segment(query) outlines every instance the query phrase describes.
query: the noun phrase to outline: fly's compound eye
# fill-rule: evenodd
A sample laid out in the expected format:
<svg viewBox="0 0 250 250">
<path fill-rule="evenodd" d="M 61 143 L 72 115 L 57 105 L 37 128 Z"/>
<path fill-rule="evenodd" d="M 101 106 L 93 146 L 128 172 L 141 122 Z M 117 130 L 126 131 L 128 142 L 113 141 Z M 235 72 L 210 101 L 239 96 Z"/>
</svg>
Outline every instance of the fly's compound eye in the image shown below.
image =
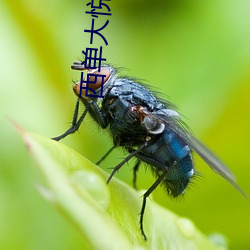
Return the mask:
<svg viewBox="0 0 250 250">
<path fill-rule="evenodd" d="M 154 117 L 146 116 L 143 121 L 142 124 L 146 129 L 149 133 L 154 134 L 159 134 L 163 132 L 165 128 L 165 125 L 162 123 L 156 120 Z"/>
<path fill-rule="evenodd" d="M 97 91 L 102 87 L 100 86 L 104 86 L 106 82 L 107 82 L 111 75 L 111 71 L 107 68 L 106 67 L 102 67 L 99 73 L 98 68 L 92 69 L 86 69 L 84 65 L 79 62 L 74 62 L 71 67 L 72 69 L 77 70 L 83 71 L 84 70 L 88 70 L 87 74 L 82 82 L 81 81 L 77 82 L 73 89 L 75 93 L 78 97 L 81 91 L 81 97 L 85 99 L 89 99 L 89 98 L 86 94 L 86 90 L 90 87 L 93 91 Z M 88 82 L 88 87 L 87 85 Z"/>
</svg>

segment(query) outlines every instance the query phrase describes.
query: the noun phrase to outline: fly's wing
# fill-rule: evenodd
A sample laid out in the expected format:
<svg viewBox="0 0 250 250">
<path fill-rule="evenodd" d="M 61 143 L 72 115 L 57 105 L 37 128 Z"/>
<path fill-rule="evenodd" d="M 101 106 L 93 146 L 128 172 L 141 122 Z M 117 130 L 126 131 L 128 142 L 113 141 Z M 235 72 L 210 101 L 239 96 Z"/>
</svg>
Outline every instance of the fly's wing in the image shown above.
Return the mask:
<svg viewBox="0 0 250 250">
<path fill-rule="evenodd" d="M 233 174 L 225 164 L 209 149 L 201 142 L 196 138 L 190 134 L 187 134 L 184 138 L 182 137 L 193 150 L 210 166 L 213 170 L 224 178 L 236 188 L 241 194 L 247 198 L 248 198 L 241 188 L 237 185 L 235 176 Z"/>
<path fill-rule="evenodd" d="M 161 110 L 160 114 L 154 113 L 153 116 L 161 122 L 172 130 L 183 140 L 211 167 L 214 171 L 220 175 L 235 187 L 241 194 L 247 198 L 249 198 L 247 196 L 242 190 L 236 183 L 236 179 L 234 175 L 222 161 L 209 149 L 201 142 L 191 134 L 182 122 L 178 116 L 174 115 L 169 115 L 169 111 L 167 111 L 167 115 L 163 115 Z"/>
</svg>

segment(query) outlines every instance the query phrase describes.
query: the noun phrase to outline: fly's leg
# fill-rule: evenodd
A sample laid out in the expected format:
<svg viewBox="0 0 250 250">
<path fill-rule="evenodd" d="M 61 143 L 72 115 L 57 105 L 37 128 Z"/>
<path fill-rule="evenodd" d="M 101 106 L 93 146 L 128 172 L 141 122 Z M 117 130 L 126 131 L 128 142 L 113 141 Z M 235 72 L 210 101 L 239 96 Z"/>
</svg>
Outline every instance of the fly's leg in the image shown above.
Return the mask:
<svg viewBox="0 0 250 250">
<path fill-rule="evenodd" d="M 116 172 L 127 162 L 139 152 L 148 144 L 146 143 L 144 143 L 144 144 L 140 146 L 137 150 L 135 150 L 128 155 L 125 159 L 114 168 L 107 181 L 107 185 L 108 184 Z"/>
<path fill-rule="evenodd" d="M 114 145 L 101 159 L 95 164 L 98 165 L 111 153 L 116 146 Z"/>
<path fill-rule="evenodd" d="M 162 181 L 165 176 L 167 172 L 165 172 L 161 175 L 160 175 L 150 188 L 144 193 L 143 197 L 143 201 L 141 210 L 140 215 L 140 229 L 142 234 L 144 238 L 144 240 L 147 240 L 146 234 L 145 234 L 143 226 L 143 219 L 146 205 L 146 201 L 147 197 L 151 194 Z"/>
<path fill-rule="evenodd" d="M 88 108 L 85 109 L 78 121 L 77 122 L 78 117 L 79 107 L 80 99 L 78 99 L 76 103 L 71 127 L 64 133 L 62 135 L 52 138 L 54 140 L 58 141 L 62 139 L 70 134 L 71 134 L 77 131 L 79 128 L 82 122 L 88 111 Z"/>
<path fill-rule="evenodd" d="M 141 163 L 141 161 L 139 160 L 137 160 L 135 165 L 133 169 L 133 186 L 136 190 L 137 188 L 136 186 L 137 172 Z"/>
<path fill-rule="evenodd" d="M 92 100 L 91 99 L 88 103 L 88 106 L 86 108 L 88 107 L 88 110 L 90 114 L 100 126 L 104 129 L 106 128 L 108 124 L 107 119 L 105 115 L 100 109 L 96 102 L 95 102 Z"/>
<path fill-rule="evenodd" d="M 106 118 L 99 108 L 97 104 L 93 101 L 91 100 L 86 106 L 86 108 L 80 117 L 78 121 L 77 119 L 78 119 L 79 108 L 80 100 L 79 98 L 76 103 L 71 127 L 64 133 L 61 135 L 57 137 L 51 138 L 54 140 L 58 141 L 64 138 L 70 134 L 75 133 L 79 128 L 87 113 L 90 112 L 95 120 L 100 124 L 102 128 L 105 128 L 107 125 Z"/>
</svg>

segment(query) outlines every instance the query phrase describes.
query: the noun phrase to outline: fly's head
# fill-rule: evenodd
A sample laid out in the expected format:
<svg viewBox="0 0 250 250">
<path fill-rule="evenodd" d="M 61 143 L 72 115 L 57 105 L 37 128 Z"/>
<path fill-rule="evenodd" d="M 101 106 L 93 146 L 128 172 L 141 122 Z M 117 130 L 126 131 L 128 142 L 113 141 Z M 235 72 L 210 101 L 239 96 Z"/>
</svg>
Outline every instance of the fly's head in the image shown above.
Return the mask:
<svg viewBox="0 0 250 250">
<path fill-rule="evenodd" d="M 109 88 L 113 83 L 117 77 L 115 69 L 109 65 L 104 65 L 100 67 L 100 72 L 98 68 L 90 69 L 80 62 L 74 62 L 71 67 L 72 69 L 82 71 L 87 71 L 87 73 L 84 77 L 82 72 L 82 75 L 81 80 L 74 85 L 73 88 L 74 93 L 81 98 L 81 100 L 85 103 L 92 99 L 96 99 L 101 97 L 103 98 Z"/>
</svg>

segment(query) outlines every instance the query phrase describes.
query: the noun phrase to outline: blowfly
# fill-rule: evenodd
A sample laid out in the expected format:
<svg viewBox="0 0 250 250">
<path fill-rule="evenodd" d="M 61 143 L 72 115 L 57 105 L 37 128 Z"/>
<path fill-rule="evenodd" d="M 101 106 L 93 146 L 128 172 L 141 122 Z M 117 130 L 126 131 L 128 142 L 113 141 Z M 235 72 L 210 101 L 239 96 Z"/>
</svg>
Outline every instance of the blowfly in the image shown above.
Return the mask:
<svg viewBox="0 0 250 250">
<path fill-rule="evenodd" d="M 74 62 L 70 68 L 77 70 L 86 71 L 91 75 L 85 77 L 85 81 L 80 81 L 74 85 L 73 90 L 78 97 L 75 108 L 74 115 L 71 127 L 63 134 L 52 139 L 57 141 L 78 130 L 87 113 L 88 113 L 101 128 L 110 130 L 113 140 L 113 146 L 101 160 L 103 160 L 114 148 L 119 147 L 125 148 L 128 154 L 123 161 L 115 167 L 107 181 L 108 184 L 116 172 L 127 162 L 132 158 L 137 158 L 134 168 L 134 185 L 136 178 L 136 172 L 142 163 L 146 163 L 151 169 L 156 177 L 156 180 L 143 195 L 143 200 L 140 215 L 140 229 L 145 240 L 146 240 L 146 235 L 143 228 L 143 219 L 147 198 L 155 189 L 161 183 L 170 196 L 175 197 L 183 194 L 189 184 L 195 173 L 192 155 L 192 151 L 196 152 L 211 168 L 234 186 L 239 191 L 244 195 L 244 193 L 236 183 L 234 176 L 224 163 L 202 143 L 191 134 L 182 120 L 174 105 L 168 101 L 160 98 L 145 85 L 135 81 L 126 77 L 118 77 L 116 69 L 109 65 L 103 65 L 99 70 L 95 69 L 87 70 L 85 66 L 79 62 Z M 91 84 L 92 89 L 98 97 L 87 94 L 87 83 L 95 81 L 95 84 Z M 81 101 L 85 107 L 84 112 L 79 116 L 79 107 Z"/>
</svg>

